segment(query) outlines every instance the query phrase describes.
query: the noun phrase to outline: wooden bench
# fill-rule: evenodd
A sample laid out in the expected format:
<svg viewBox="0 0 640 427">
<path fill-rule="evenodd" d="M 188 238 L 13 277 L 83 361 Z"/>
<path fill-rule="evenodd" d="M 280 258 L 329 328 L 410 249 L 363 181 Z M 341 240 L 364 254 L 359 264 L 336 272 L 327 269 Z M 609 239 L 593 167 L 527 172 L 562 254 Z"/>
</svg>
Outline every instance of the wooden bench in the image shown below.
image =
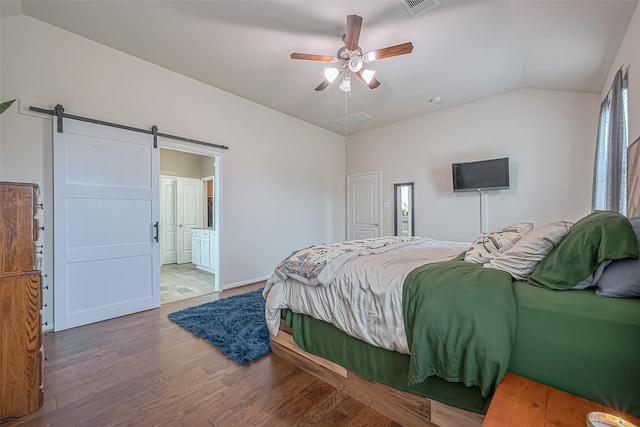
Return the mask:
<svg viewBox="0 0 640 427">
<path fill-rule="evenodd" d="M 602 405 L 511 373 L 507 372 L 497 388 L 483 423 L 482 427 L 509 427 L 513 426 L 522 427 L 552 426 L 567 427 L 585 427 L 587 414 L 591 412 L 605 412 L 616 415 L 640 427 L 640 418 L 624 414 Z"/>
</svg>

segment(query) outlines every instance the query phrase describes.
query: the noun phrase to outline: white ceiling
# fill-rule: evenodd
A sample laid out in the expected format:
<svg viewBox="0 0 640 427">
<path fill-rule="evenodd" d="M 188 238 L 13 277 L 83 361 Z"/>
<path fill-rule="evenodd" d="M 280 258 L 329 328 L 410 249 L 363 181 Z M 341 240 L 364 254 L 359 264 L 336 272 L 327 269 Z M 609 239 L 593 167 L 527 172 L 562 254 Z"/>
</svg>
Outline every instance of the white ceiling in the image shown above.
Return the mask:
<svg viewBox="0 0 640 427">
<path fill-rule="evenodd" d="M 425 13 L 411 17 L 399 0 L 361 1 L 316 0 L 148 1 L 111 0 L 61 1 L 1 0 L 3 17 L 22 13 L 308 122 L 341 134 L 351 134 L 519 88 L 599 92 L 639 0 L 535 0 L 470 1 L 446 0 Z M 289 59 L 289 54 L 296 52 L 334 56 L 343 43 L 341 39 L 349 13 L 364 17 L 359 44 L 364 52 L 409 41 L 414 43 L 413 53 L 368 63 L 368 68 L 375 70 L 381 86 L 373 91 L 357 79 L 353 81 L 350 100 L 334 84 L 320 93 L 313 90 L 323 79 L 324 62 Z M 344 126 L 335 123 L 336 119 L 359 112 L 367 113 L 372 119 Z M 442 97 L 442 104 L 430 103 L 433 97 Z"/>
</svg>

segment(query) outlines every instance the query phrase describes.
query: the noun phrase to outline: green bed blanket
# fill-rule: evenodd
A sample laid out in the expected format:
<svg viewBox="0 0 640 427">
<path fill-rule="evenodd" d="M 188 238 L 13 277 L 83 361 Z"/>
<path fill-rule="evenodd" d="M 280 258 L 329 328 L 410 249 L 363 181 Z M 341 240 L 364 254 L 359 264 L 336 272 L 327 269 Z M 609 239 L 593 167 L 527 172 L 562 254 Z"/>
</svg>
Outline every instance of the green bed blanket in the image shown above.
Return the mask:
<svg viewBox="0 0 640 427">
<path fill-rule="evenodd" d="M 452 382 L 460 382 L 468 386 L 478 386 L 483 396 L 490 396 L 508 368 L 510 356 L 515 339 L 517 315 L 512 279 L 509 274 L 500 270 L 484 268 L 478 264 L 468 263 L 459 257 L 454 260 L 424 265 L 413 270 L 405 280 L 403 290 L 403 309 L 406 334 L 410 352 L 409 383 L 421 383 L 432 375 Z"/>
</svg>

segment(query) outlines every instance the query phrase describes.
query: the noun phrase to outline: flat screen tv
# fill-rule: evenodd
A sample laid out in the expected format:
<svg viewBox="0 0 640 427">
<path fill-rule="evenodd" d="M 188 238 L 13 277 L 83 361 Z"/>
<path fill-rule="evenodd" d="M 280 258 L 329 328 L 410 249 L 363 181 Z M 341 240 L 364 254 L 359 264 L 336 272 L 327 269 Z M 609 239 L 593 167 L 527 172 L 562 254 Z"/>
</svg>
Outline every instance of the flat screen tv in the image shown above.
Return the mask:
<svg viewBox="0 0 640 427">
<path fill-rule="evenodd" d="M 479 191 L 500 190 L 509 189 L 509 158 L 498 158 L 486 160 L 452 164 L 453 188 L 453 192 Z"/>
</svg>

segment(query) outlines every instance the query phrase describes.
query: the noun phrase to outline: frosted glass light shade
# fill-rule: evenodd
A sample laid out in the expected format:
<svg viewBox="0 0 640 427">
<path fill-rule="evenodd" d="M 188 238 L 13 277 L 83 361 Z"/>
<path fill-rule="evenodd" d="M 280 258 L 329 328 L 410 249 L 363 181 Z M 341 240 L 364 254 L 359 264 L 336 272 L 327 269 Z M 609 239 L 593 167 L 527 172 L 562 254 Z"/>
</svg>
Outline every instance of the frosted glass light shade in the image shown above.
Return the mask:
<svg viewBox="0 0 640 427">
<path fill-rule="evenodd" d="M 375 71 L 373 70 L 364 70 L 361 74 L 364 81 L 368 84 L 370 83 L 373 78 L 375 74 Z"/>
<path fill-rule="evenodd" d="M 334 81 L 339 74 L 339 70 L 335 68 L 325 68 L 324 74 L 326 79 L 331 83 Z"/>
<path fill-rule="evenodd" d="M 358 55 L 353 55 L 355 56 L 351 57 L 348 63 L 349 70 L 353 72 L 359 72 L 363 65 L 363 61 L 361 57 Z"/>
<path fill-rule="evenodd" d="M 351 90 L 350 75 L 349 77 L 348 75 L 344 77 L 339 86 L 339 89 L 344 92 L 350 92 Z"/>
</svg>

